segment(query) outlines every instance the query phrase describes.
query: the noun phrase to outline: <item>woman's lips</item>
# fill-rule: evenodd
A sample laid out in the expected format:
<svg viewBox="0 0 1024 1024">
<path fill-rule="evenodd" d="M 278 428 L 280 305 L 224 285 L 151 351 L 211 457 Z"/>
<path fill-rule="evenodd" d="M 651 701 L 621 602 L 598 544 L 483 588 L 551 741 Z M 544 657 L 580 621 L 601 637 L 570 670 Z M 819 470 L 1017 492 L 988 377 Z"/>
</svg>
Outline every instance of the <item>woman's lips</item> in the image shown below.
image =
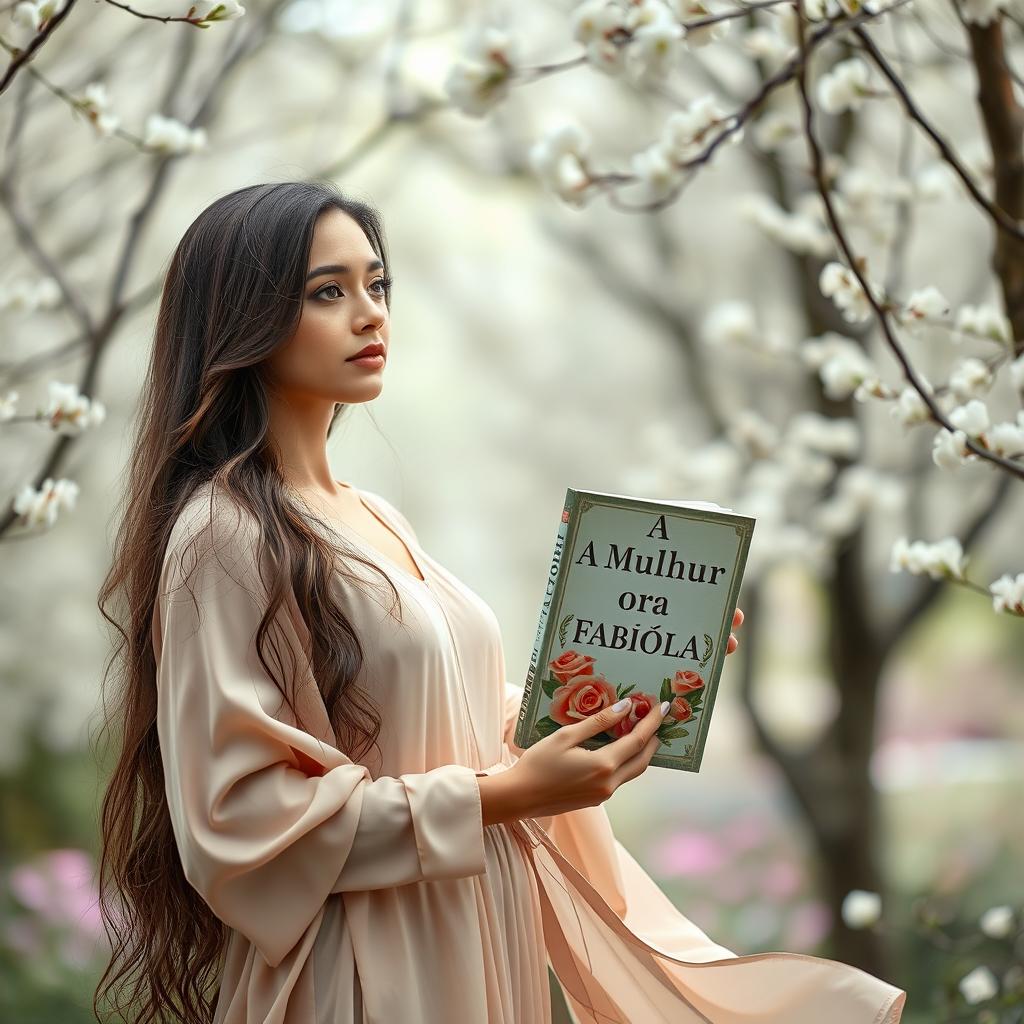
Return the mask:
<svg viewBox="0 0 1024 1024">
<path fill-rule="evenodd" d="M 384 365 L 385 359 L 384 354 L 377 354 L 375 355 L 369 355 L 356 358 L 351 358 L 347 360 L 356 365 L 368 368 L 379 368 Z"/>
</svg>

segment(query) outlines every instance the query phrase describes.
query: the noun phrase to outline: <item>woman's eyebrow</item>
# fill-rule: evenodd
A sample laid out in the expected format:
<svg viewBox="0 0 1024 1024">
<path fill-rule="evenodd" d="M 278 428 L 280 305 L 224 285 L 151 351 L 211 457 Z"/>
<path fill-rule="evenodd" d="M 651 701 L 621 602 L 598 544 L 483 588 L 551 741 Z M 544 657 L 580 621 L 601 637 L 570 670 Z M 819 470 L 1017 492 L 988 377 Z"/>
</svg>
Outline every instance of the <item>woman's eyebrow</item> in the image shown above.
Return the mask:
<svg viewBox="0 0 1024 1024">
<path fill-rule="evenodd" d="M 306 282 L 317 276 L 330 273 L 343 274 L 349 273 L 351 268 L 343 264 L 332 264 L 319 267 L 307 274 Z M 366 266 L 367 272 L 377 269 L 383 269 L 383 264 L 381 260 L 376 259 L 368 262 Z"/>
</svg>

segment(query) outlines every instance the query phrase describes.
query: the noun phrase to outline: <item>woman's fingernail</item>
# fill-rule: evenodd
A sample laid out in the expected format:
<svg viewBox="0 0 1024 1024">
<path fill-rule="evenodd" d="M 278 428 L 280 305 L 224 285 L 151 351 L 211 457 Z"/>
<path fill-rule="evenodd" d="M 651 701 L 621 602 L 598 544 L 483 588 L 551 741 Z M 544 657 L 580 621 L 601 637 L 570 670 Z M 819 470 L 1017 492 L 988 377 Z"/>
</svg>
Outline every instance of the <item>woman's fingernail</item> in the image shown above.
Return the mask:
<svg viewBox="0 0 1024 1024">
<path fill-rule="evenodd" d="M 627 697 L 622 699 L 612 706 L 612 711 L 618 713 L 624 711 L 631 702 L 629 698 Z"/>
<path fill-rule="evenodd" d="M 666 714 L 671 705 L 671 701 L 664 701 L 661 705 L 661 712 L 662 718 Z"/>
</svg>

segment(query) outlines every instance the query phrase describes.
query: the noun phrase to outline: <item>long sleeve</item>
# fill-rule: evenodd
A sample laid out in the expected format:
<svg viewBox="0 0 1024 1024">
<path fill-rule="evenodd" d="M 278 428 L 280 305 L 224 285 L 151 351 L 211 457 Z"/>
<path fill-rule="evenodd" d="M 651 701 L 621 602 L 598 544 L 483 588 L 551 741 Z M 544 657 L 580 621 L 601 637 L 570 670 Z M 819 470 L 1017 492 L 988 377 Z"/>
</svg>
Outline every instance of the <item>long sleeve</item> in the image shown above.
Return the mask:
<svg viewBox="0 0 1024 1024">
<path fill-rule="evenodd" d="M 282 693 L 259 658 L 254 637 L 269 596 L 256 566 L 252 530 L 221 523 L 216 515 L 195 545 L 189 530 L 169 541 L 154 618 L 154 643 L 157 665 L 157 726 L 170 817 L 185 876 L 219 918 L 251 940 L 269 964 L 275 967 L 298 942 L 331 892 L 398 886 L 412 882 L 477 875 L 486 871 L 479 788 L 472 768 L 450 763 L 426 772 L 372 780 L 368 769 L 278 715 L 284 705 Z M 274 619 L 296 658 L 298 688 L 316 685 L 286 601 Z M 279 677 L 293 664 L 290 656 L 277 657 L 281 636 L 272 628 L 266 649 Z"/>
</svg>

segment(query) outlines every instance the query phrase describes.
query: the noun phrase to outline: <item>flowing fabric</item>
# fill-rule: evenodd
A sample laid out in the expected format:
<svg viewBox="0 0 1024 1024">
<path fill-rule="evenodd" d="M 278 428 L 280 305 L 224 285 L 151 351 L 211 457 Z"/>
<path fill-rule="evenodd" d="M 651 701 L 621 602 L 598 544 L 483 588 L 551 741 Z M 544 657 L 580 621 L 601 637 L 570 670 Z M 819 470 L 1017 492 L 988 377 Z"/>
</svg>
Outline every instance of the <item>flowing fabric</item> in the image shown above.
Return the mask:
<svg viewBox="0 0 1024 1024">
<path fill-rule="evenodd" d="M 822 1024 L 898 1024 L 906 998 L 902 989 L 839 961 L 785 952 L 739 956 L 709 938 L 678 910 L 615 837 L 603 806 L 483 827 L 477 776 L 508 770 L 522 753 L 512 739 L 523 690 L 507 681 L 499 625 L 488 604 L 422 549 L 406 517 L 380 495 L 359 489 L 359 500 L 407 547 L 418 577 L 374 548 L 358 532 L 333 519 L 327 533 L 384 569 L 401 596 L 400 615 L 375 571 L 348 558 L 331 583 L 364 648 L 357 686 L 372 697 L 382 719 L 378 758 L 364 764 L 342 753 L 309 664 L 310 639 L 294 595 L 288 594 L 268 639 L 274 675 L 297 674 L 293 714 L 257 653 L 256 630 L 267 604 L 272 568 L 256 561 L 257 524 L 208 486 L 196 492 L 171 530 L 152 625 L 157 671 L 157 721 L 169 813 L 185 877 L 229 931 L 214 1024 L 551 1024 L 547 966 L 555 971 L 578 1024 Z"/>
</svg>

